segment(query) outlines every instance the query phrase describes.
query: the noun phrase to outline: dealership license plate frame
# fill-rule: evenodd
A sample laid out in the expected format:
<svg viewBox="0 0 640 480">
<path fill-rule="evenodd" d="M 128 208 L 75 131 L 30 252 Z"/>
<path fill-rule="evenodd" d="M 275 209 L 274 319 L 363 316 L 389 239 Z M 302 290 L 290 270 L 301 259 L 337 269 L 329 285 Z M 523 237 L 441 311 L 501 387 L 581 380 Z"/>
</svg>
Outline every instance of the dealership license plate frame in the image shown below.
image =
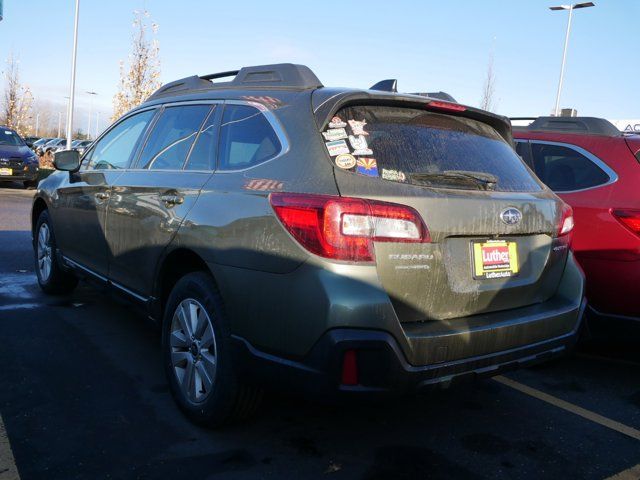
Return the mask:
<svg viewBox="0 0 640 480">
<path fill-rule="evenodd" d="M 10 168 L 6 168 L 2 167 L 4 168 L 0 168 L 0 176 L 12 176 L 13 174 L 13 170 Z"/>
<path fill-rule="evenodd" d="M 471 266 L 473 278 L 477 280 L 485 280 L 509 278 L 518 276 L 520 269 L 518 254 L 517 242 L 510 240 L 499 240 L 484 239 L 480 240 L 471 240 Z M 488 266 L 483 262 L 482 253 L 484 249 L 497 247 L 506 248 L 509 256 L 508 261 L 503 263 L 502 265 Z"/>
</svg>

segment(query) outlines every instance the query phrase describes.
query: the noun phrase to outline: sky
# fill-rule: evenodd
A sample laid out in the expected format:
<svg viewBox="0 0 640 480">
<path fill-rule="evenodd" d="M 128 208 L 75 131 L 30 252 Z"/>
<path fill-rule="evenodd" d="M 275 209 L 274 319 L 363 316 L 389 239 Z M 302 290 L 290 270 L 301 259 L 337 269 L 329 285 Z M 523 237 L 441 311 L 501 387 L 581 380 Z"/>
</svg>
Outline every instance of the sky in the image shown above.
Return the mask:
<svg viewBox="0 0 640 480">
<path fill-rule="evenodd" d="M 112 112 L 112 100 L 119 82 L 119 62 L 127 59 L 131 49 L 133 11 L 146 9 L 159 28 L 155 36 L 160 46 L 161 76 L 163 83 L 187 76 L 237 69 L 243 66 L 287 62 L 307 64 L 325 85 L 367 88 L 382 79 L 396 78 L 400 91 L 446 91 L 462 103 L 479 106 L 489 61 L 493 57 L 496 112 L 510 116 L 547 115 L 554 107 L 568 12 L 548 10 L 555 0 L 458 0 L 454 1 L 366 0 L 283 1 L 149 0 L 80 0 L 80 7 L 75 128 L 86 129 L 89 108 L 101 113 L 101 129 Z M 577 108 L 579 114 L 616 119 L 640 118 L 640 62 L 636 61 L 640 37 L 640 0 L 594 0 L 596 7 L 574 11 L 561 106 Z M 37 101 L 50 102 L 56 111 L 64 111 L 69 88 L 75 0 L 4 0 L 4 20 L 0 22 L 0 71 L 11 53 L 19 59 L 22 82 L 30 87 Z M 92 100 L 87 90 L 99 93 Z"/>
</svg>

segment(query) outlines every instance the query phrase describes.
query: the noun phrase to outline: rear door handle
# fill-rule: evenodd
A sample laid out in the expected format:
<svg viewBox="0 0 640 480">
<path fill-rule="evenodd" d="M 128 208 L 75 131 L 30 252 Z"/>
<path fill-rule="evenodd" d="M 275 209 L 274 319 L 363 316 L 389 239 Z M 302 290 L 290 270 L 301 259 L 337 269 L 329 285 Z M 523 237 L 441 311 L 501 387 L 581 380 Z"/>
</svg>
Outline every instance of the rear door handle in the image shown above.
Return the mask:
<svg viewBox="0 0 640 480">
<path fill-rule="evenodd" d="M 110 193 L 108 192 L 99 192 L 95 193 L 95 198 L 98 200 L 106 200 L 110 197 Z"/>
<path fill-rule="evenodd" d="M 165 205 L 170 206 L 178 205 L 183 203 L 184 199 L 182 196 L 173 194 L 164 194 L 166 195 L 161 195 L 160 198 Z"/>
</svg>

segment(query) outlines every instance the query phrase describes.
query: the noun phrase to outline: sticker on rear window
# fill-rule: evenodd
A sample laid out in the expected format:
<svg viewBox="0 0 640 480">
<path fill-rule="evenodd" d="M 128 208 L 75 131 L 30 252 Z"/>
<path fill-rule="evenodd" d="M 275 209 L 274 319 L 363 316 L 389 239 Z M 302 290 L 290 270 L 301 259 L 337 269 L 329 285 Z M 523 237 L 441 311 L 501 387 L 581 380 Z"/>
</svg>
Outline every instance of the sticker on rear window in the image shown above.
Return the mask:
<svg viewBox="0 0 640 480">
<path fill-rule="evenodd" d="M 338 140 L 336 141 L 325 142 L 330 156 L 336 156 L 342 154 L 347 154 L 351 152 L 345 140 Z"/>
<path fill-rule="evenodd" d="M 328 141 L 333 141 L 342 139 L 346 139 L 348 136 L 346 132 L 345 128 L 338 128 L 336 129 L 330 129 L 323 133 L 324 138 Z"/>
<path fill-rule="evenodd" d="M 349 154 L 341 154 L 336 157 L 335 162 L 337 167 L 344 169 L 350 169 L 354 167 L 357 163 L 356 159 L 353 155 Z"/>
<path fill-rule="evenodd" d="M 349 139 L 351 145 L 356 151 L 352 152 L 354 155 L 372 155 L 373 151 L 369 148 L 365 137 L 362 135 L 355 136 L 350 134 Z"/>
<path fill-rule="evenodd" d="M 403 171 L 382 168 L 381 173 L 381 178 L 388 180 L 400 182 L 406 182 L 406 176 Z"/>
<path fill-rule="evenodd" d="M 329 124 L 330 129 L 331 128 L 343 128 L 347 126 L 348 125 L 344 122 L 343 122 L 341 118 L 337 116 L 334 116 Z"/>
<path fill-rule="evenodd" d="M 369 176 L 373 176 L 377 177 L 378 175 L 377 163 L 375 159 L 371 158 L 359 158 L 357 161 L 357 167 L 356 172 L 360 174 Z"/>
<path fill-rule="evenodd" d="M 367 123 L 364 119 L 362 121 L 350 120 L 348 122 L 352 130 L 353 134 L 354 135 L 369 135 L 364 129 L 364 128 Z"/>
</svg>

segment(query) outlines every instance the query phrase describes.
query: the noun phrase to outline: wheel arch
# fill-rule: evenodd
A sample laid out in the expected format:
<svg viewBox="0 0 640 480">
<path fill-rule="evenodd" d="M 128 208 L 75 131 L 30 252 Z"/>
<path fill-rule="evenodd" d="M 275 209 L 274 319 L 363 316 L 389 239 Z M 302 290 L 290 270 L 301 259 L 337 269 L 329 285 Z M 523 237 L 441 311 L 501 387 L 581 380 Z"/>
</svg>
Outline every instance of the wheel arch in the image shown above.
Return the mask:
<svg viewBox="0 0 640 480">
<path fill-rule="evenodd" d="M 48 210 L 48 205 L 42 197 L 36 197 L 33 202 L 31 214 L 31 226 L 32 236 L 35 232 L 36 225 L 40 216 L 43 211 Z"/>
<path fill-rule="evenodd" d="M 158 319 L 161 319 L 166 303 L 171 291 L 180 278 L 190 273 L 200 271 L 208 273 L 216 284 L 213 273 L 205 261 L 194 251 L 188 248 L 181 247 L 170 251 L 162 258 L 158 265 L 154 289 L 155 306 L 153 309 L 153 316 Z"/>
</svg>

